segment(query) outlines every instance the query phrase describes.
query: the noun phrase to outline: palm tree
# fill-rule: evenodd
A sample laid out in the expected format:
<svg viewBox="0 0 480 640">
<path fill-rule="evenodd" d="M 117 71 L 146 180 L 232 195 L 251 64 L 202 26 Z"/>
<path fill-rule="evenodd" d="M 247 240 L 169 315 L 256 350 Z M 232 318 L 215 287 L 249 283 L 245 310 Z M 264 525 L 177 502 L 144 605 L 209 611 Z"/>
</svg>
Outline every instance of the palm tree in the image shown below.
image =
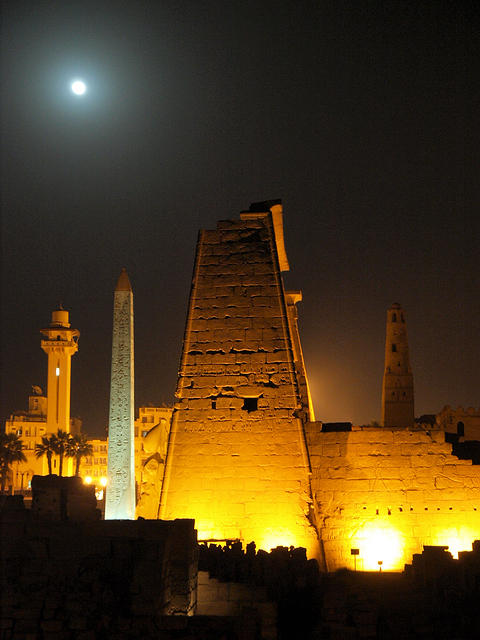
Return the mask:
<svg viewBox="0 0 480 640">
<path fill-rule="evenodd" d="M 41 443 L 35 444 L 35 457 L 39 458 L 46 454 L 48 466 L 48 472 L 50 476 L 52 473 L 52 457 L 55 452 L 54 437 L 55 439 L 54 433 L 48 437 L 44 436 L 43 435 Z"/>
<path fill-rule="evenodd" d="M 0 433 L 0 479 L 2 493 L 5 489 L 5 485 L 10 471 L 10 465 L 14 462 L 22 462 L 27 460 L 23 452 L 23 443 L 16 433 Z"/>
<path fill-rule="evenodd" d="M 86 434 L 82 433 L 81 434 L 70 436 L 67 447 L 66 454 L 69 457 L 75 458 L 75 476 L 79 476 L 79 471 L 82 458 L 93 454 L 93 446 L 88 442 Z"/>
<path fill-rule="evenodd" d="M 66 432 L 60 429 L 59 429 L 56 434 L 52 434 L 54 452 L 59 456 L 59 476 L 62 476 L 63 464 L 63 459 L 66 454 L 70 435 Z"/>
</svg>

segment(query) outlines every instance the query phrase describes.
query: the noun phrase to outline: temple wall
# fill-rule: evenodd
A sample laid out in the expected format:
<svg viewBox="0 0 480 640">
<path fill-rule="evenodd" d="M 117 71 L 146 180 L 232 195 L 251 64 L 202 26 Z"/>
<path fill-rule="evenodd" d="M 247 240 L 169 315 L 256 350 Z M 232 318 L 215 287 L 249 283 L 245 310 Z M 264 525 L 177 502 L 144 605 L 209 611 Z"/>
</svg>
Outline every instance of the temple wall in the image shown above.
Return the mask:
<svg viewBox="0 0 480 640">
<path fill-rule="evenodd" d="M 248 610 L 253 623 L 257 623 L 257 616 L 262 640 L 273 640 L 277 639 L 276 618 L 276 605 L 268 598 L 267 589 L 263 586 L 230 582 L 222 582 L 209 576 L 207 571 L 198 571 L 197 604 L 196 614 L 202 616 L 206 615 L 217 616 L 241 616 L 243 611 Z"/>
<path fill-rule="evenodd" d="M 199 539 L 239 539 L 246 543 L 254 540 L 259 548 L 269 549 L 281 544 L 307 547 L 312 554 L 316 551 L 316 535 L 306 516 L 310 508 L 308 465 L 302 421 L 296 415 L 302 409 L 286 312 L 285 299 L 271 217 L 267 212 L 253 219 L 219 222 L 216 230 L 200 232 L 177 394 L 178 401 L 173 416 L 160 514 L 161 518 L 194 517 Z"/>
<path fill-rule="evenodd" d="M 462 407 L 453 408 L 447 405 L 442 410 L 436 417 L 437 425 L 444 431 L 451 433 L 458 434 L 460 441 L 480 441 L 480 409 L 476 409 L 472 407 L 465 409 Z"/>
<path fill-rule="evenodd" d="M 170 638 L 175 636 L 163 632 L 162 616 L 194 616 L 196 605 L 198 554 L 193 521 L 92 521 L 80 522 L 69 519 L 46 519 L 38 517 L 46 514 L 25 509 L 22 502 L 6 500 L 0 507 L 0 631 L 1 640 L 19 639 L 106 638 Z M 56 484 L 69 485 L 74 478 L 56 478 Z M 43 504 L 47 495 L 38 497 Z M 55 515 L 53 506 L 48 516 Z"/>
<path fill-rule="evenodd" d="M 421 553 L 424 545 L 448 545 L 451 552 L 455 554 L 460 550 L 470 550 L 480 531 L 480 467 L 451 455 L 451 445 L 445 442 L 445 433 L 438 431 L 360 427 L 353 427 L 351 432 L 321 433 L 321 423 L 308 423 L 307 437 L 313 473 L 312 488 L 317 523 L 329 571 L 343 567 L 371 570 L 401 570 L 406 562 L 411 562 L 413 553 Z M 358 549 L 358 556 L 351 555 L 351 549 Z"/>
</svg>

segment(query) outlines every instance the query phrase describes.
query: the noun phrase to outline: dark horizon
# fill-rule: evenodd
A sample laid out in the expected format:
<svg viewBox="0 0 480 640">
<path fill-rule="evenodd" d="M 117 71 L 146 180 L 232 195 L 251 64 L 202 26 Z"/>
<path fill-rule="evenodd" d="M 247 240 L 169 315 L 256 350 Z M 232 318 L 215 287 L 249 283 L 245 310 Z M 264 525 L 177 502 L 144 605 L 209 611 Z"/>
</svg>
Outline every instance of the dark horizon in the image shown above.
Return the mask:
<svg viewBox="0 0 480 640">
<path fill-rule="evenodd" d="M 14 411 L 26 409 L 31 384 L 46 385 L 46 357 L 40 349 L 40 330 L 59 301 L 69 310 L 72 326 L 80 330 L 79 350 L 72 360 L 72 414 L 82 417 L 87 434 L 103 435 L 108 418 L 113 291 L 122 266 L 127 269 L 133 287 L 135 315 L 136 406 L 173 402 L 198 229 L 214 227 L 218 219 L 235 218 L 253 202 L 277 198 L 283 200 L 286 249 L 292 271 L 284 275 L 287 288 L 303 290 L 299 329 L 318 420 L 364 424 L 380 418 L 386 310 L 395 301 L 405 309 L 415 389 L 415 414 L 438 413 L 446 404 L 479 407 L 480 300 L 479 241 L 478 9 L 474 3 L 326 2 L 209 3 L 208 11 L 194 3 L 63 3 L 5 2 L 3 14 L 2 169 L 2 259 L 1 424 Z M 84 76 L 89 90 L 81 99 L 68 92 L 69 81 Z"/>
</svg>

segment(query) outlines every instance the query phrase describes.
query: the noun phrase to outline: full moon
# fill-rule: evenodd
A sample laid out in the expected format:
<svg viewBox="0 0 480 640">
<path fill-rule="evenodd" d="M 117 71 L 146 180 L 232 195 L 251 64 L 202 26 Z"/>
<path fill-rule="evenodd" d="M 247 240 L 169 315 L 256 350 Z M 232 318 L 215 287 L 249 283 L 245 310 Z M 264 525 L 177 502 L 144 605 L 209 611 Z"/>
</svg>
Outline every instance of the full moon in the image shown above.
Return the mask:
<svg viewBox="0 0 480 640">
<path fill-rule="evenodd" d="M 74 80 L 71 85 L 71 89 L 74 94 L 79 96 L 84 94 L 86 91 L 86 84 L 81 80 Z"/>
</svg>

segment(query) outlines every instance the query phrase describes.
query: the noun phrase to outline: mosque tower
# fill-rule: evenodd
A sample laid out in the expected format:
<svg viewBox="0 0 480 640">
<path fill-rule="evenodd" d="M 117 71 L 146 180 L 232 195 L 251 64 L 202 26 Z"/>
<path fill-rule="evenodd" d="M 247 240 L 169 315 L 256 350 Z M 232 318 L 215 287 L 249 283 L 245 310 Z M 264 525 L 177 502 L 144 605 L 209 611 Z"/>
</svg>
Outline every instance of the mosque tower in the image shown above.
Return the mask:
<svg viewBox="0 0 480 640">
<path fill-rule="evenodd" d="M 71 358 L 79 348 L 77 343 L 80 332 L 76 329 L 71 329 L 68 311 L 64 310 L 60 305 L 58 309 L 53 311 L 51 321 L 48 327 L 40 330 L 45 337 L 41 342 L 41 347 L 48 357 L 47 392 L 47 433 L 55 433 L 60 429 L 70 434 L 70 403 L 71 381 Z"/>
<path fill-rule="evenodd" d="M 386 427 L 411 427 L 414 423 L 414 398 L 413 377 L 410 365 L 406 324 L 404 311 L 398 303 L 394 303 L 387 312 L 385 358 L 385 367 L 382 392 L 382 425 Z"/>
<path fill-rule="evenodd" d="M 134 455 L 134 338 L 133 315 L 133 293 L 126 270 L 122 269 L 115 289 L 114 302 L 112 352 L 108 445 L 108 482 L 106 496 L 105 519 L 135 519 L 135 478 Z"/>
</svg>

